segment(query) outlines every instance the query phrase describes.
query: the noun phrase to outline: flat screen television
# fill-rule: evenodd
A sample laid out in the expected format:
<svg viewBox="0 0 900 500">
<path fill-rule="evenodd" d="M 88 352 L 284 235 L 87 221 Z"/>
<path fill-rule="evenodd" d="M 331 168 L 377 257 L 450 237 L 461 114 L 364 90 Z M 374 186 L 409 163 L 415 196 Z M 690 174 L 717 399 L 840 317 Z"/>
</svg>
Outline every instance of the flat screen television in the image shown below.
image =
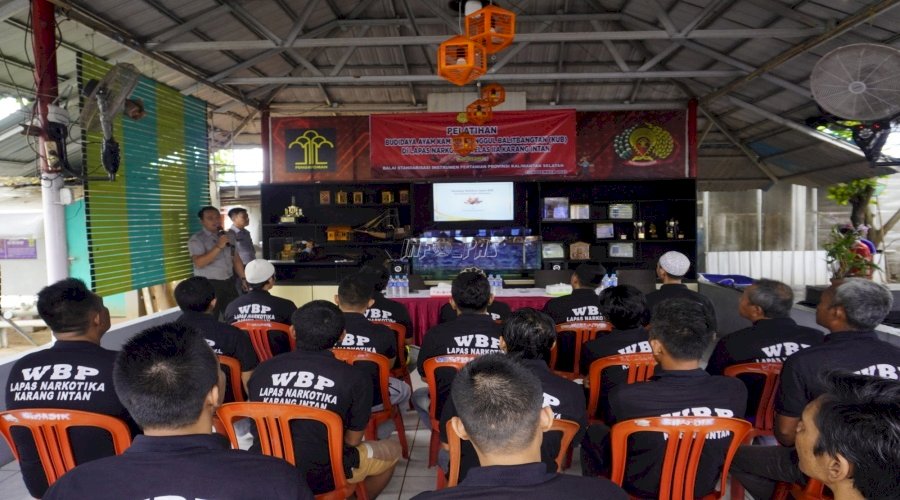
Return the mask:
<svg viewBox="0 0 900 500">
<path fill-rule="evenodd" d="M 469 182 L 465 183 L 436 183 L 432 185 L 433 215 L 433 222 L 499 221 L 513 221 L 515 217 L 515 199 L 513 182 Z"/>
</svg>

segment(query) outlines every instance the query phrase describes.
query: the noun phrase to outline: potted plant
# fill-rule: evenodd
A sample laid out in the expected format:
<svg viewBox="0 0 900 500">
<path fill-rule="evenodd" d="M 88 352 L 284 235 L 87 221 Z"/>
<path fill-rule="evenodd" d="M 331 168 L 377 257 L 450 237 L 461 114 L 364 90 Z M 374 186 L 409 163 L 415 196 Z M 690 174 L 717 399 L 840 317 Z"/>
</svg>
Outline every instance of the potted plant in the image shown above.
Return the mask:
<svg viewBox="0 0 900 500">
<path fill-rule="evenodd" d="M 867 245 L 860 240 L 866 235 L 868 227 L 860 225 L 855 228 L 849 226 L 836 226 L 832 228 L 830 240 L 823 246 L 826 251 L 826 261 L 832 272 L 832 281 L 839 280 L 850 277 L 858 277 L 871 278 L 873 273 L 881 268 L 872 259 L 872 253 Z"/>
</svg>

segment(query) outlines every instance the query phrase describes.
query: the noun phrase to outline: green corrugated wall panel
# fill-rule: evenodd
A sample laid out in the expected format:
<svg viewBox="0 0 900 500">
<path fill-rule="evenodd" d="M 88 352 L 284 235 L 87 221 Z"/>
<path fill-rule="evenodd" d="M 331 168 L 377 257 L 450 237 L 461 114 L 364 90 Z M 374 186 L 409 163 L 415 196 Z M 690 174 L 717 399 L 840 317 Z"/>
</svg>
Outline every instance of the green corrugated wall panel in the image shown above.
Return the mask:
<svg viewBox="0 0 900 500">
<path fill-rule="evenodd" d="M 103 296 L 188 277 L 193 272 L 186 239 L 199 228 L 194 215 L 199 207 L 209 203 L 209 191 L 206 107 L 205 102 L 185 96 L 158 82 L 142 77 L 131 96 L 143 99 L 147 115 L 138 122 L 118 115 L 115 121 L 114 135 L 121 145 L 122 161 L 116 181 L 92 180 L 86 183 L 85 194 L 92 280 L 96 291 Z M 102 138 L 99 133 L 86 133 L 84 149 L 86 167 L 94 179 L 105 174 L 100 161 L 100 145 Z M 79 55 L 79 76 L 82 83 L 88 79 L 101 79 L 111 66 L 90 56 Z"/>
</svg>

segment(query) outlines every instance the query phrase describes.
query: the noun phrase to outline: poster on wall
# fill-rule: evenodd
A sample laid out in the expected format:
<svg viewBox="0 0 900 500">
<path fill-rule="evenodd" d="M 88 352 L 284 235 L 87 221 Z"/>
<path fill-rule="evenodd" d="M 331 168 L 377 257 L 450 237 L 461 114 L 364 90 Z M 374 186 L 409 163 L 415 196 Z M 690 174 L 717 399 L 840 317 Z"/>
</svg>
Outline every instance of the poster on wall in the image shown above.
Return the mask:
<svg viewBox="0 0 900 500">
<path fill-rule="evenodd" d="M 367 117 L 286 117 L 271 119 L 271 139 L 272 181 L 277 182 L 301 182 L 313 180 L 327 180 L 350 181 L 368 178 L 368 157 L 369 135 Z"/>
<path fill-rule="evenodd" d="M 37 259 L 36 239 L 0 239 L 0 259 Z"/>
<path fill-rule="evenodd" d="M 636 179 L 696 177 L 695 168 L 689 157 L 689 114 L 687 108 L 683 110 L 577 113 L 577 164 L 587 177 L 598 179 Z"/>
<path fill-rule="evenodd" d="M 371 143 L 370 150 L 371 175 L 376 178 L 492 177 L 509 176 L 563 176 L 576 174 L 575 110 L 495 112 L 492 119 L 483 125 L 462 124 L 457 121 L 457 113 L 371 115 L 370 120 Z M 451 145 L 452 136 L 468 132 L 475 137 L 478 145 L 474 152 L 467 155 L 456 154 Z"/>
</svg>

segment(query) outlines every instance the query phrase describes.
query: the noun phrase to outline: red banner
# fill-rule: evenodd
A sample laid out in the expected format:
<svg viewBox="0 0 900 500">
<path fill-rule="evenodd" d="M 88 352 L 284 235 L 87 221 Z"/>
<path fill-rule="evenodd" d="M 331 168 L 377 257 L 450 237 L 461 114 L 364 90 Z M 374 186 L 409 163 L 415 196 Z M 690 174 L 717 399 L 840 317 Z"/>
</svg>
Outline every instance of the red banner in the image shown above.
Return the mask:
<svg viewBox="0 0 900 500">
<path fill-rule="evenodd" d="M 574 110 L 495 112 L 491 121 L 481 126 L 457 123 L 457 113 L 371 115 L 370 120 L 370 159 L 372 176 L 382 178 L 489 177 L 518 176 L 559 176 L 575 174 L 576 131 Z M 479 147 L 472 153 L 463 157 L 452 150 L 451 137 L 466 131 L 476 137 Z"/>
</svg>

